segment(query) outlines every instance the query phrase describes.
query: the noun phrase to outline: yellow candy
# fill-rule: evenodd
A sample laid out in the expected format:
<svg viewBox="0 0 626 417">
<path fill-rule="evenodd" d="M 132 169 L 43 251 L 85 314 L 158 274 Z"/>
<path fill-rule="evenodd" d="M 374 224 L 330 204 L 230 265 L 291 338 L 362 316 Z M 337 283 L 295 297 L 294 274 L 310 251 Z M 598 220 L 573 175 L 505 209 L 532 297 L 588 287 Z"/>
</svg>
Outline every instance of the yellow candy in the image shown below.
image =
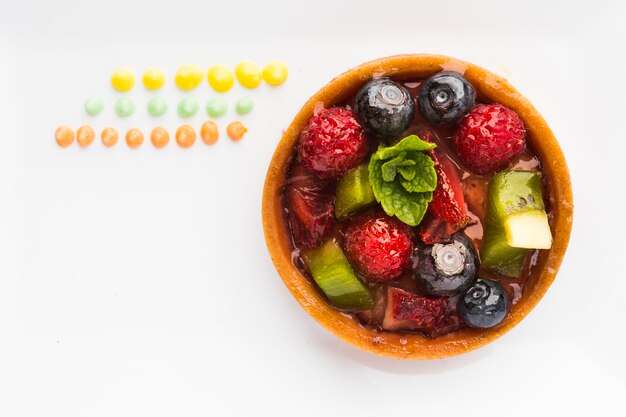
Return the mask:
<svg viewBox="0 0 626 417">
<path fill-rule="evenodd" d="M 197 87 L 201 82 L 204 76 L 204 71 L 199 66 L 195 65 L 188 64 L 181 67 L 176 74 L 175 79 L 176 84 L 180 89 L 185 90 L 191 90 Z"/>
<path fill-rule="evenodd" d="M 235 68 L 235 75 L 237 79 L 241 85 L 247 88 L 254 88 L 258 87 L 262 79 L 261 72 L 257 64 L 251 61 L 241 61 Z"/>
<path fill-rule="evenodd" d="M 134 87 L 135 79 L 133 72 L 128 69 L 122 68 L 116 70 L 113 74 L 111 78 L 111 83 L 113 88 L 121 92 L 125 92 L 130 90 Z"/>
<path fill-rule="evenodd" d="M 282 61 L 278 60 L 274 60 L 269 63 L 264 67 L 262 75 L 266 83 L 273 86 L 278 86 L 285 82 L 287 78 L 288 74 L 288 69 L 286 64 Z"/>
<path fill-rule="evenodd" d="M 233 74 L 229 68 L 225 65 L 221 64 L 218 64 L 211 67 L 208 72 L 208 81 L 211 87 L 216 91 L 222 93 L 226 92 L 232 88 L 234 82 L 234 78 Z"/>
<path fill-rule="evenodd" d="M 155 68 L 150 69 L 146 70 L 143 76 L 143 83 L 146 88 L 150 90 L 158 90 L 164 85 L 165 81 L 165 75 L 163 71 L 159 69 Z"/>
</svg>

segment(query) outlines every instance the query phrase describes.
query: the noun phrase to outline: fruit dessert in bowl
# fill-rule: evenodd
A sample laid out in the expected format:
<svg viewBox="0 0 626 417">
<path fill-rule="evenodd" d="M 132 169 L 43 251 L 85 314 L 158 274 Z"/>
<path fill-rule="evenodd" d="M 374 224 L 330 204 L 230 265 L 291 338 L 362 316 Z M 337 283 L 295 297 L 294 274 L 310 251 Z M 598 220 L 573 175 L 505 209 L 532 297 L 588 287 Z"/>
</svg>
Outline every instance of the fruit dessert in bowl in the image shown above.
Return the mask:
<svg viewBox="0 0 626 417">
<path fill-rule="evenodd" d="M 320 90 L 303 107 L 283 135 L 269 166 L 263 196 L 263 224 L 268 249 L 281 278 L 302 307 L 333 334 L 367 351 L 397 358 L 430 359 L 457 355 L 485 345 L 511 329 L 536 305 L 553 281 L 567 247 L 573 215 L 573 202 L 567 165 L 555 137 L 536 109 L 505 80 L 477 66 L 451 58 L 427 55 L 402 55 L 369 62 L 342 74 Z"/>
</svg>

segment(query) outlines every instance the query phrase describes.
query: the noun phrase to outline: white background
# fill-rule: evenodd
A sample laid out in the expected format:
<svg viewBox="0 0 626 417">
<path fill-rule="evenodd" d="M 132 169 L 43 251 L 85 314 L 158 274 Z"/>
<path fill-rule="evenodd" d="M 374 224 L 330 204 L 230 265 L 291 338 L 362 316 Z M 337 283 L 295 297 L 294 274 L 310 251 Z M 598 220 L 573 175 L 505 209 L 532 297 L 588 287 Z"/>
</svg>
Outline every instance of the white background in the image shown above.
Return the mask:
<svg viewBox="0 0 626 417">
<path fill-rule="evenodd" d="M 624 186 L 626 67 L 624 57 L 626 7 L 623 1 L 515 1 L 442 2 L 438 1 L 368 2 L 310 1 L 258 2 L 166 1 L 0 1 L 0 392 L 0 417 L 37 417 L 291 415 L 383 416 L 388 415 L 565 415 L 570 412 L 623 416 L 626 381 L 626 299 Z M 460 357 L 428 362 L 405 362 L 382 358 L 351 348 L 324 330 L 302 310 L 283 285 L 269 259 L 262 235 L 260 204 L 265 171 L 280 134 L 307 98 L 334 76 L 362 62 L 387 55 L 415 52 L 441 53 L 471 61 L 507 77 L 544 115 L 564 149 L 571 171 L 576 204 L 574 228 L 568 254 L 555 283 L 537 308 L 508 335 L 480 350 Z M 173 109 L 181 94 L 173 87 L 172 76 L 178 66 L 191 61 L 205 67 L 221 61 L 233 67 L 240 59 L 252 59 L 262 64 L 276 57 L 288 61 L 291 73 L 285 86 L 250 91 L 257 108 L 242 120 L 251 130 L 240 144 L 225 139 L 224 126 L 236 116 L 231 107 L 243 91 L 238 86 L 225 96 L 232 110 L 219 122 L 223 138 L 211 149 L 198 141 L 192 149 L 182 150 L 173 143 L 158 152 L 147 141 L 141 149 L 129 150 L 122 139 L 114 149 L 105 149 L 98 141 L 87 149 L 57 147 L 52 136 L 58 124 L 149 128 L 157 123 L 145 111 L 146 92 L 140 84 L 131 92 L 139 110 L 125 122 L 113 114 L 114 94 L 107 81 L 115 67 L 130 66 L 138 75 L 149 66 L 160 66 L 168 72 L 169 115 L 159 122 L 172 132 L 180 122 Z M 91 94 L 104 96 L 108 107 L 100 117 L 88 118 L 81 107 Z M 191 94 L 203 103 L 213 94 L 205 83 Z"/>
</svg>

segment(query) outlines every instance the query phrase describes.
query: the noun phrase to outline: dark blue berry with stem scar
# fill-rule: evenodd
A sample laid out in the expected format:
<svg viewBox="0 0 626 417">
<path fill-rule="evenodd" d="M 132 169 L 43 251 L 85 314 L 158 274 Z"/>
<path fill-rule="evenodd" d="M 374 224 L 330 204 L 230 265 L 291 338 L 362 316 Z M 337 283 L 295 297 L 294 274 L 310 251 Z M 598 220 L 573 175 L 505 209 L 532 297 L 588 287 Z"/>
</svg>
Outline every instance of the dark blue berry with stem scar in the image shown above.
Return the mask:
<svg viewBox="0 0 626 417">
<path fill-rule="evenodd" d="M 491 280 L 478 279 L 475 284 L 466 291 L 464 295 L 460 298 L 458 308 L 460 315 L 469 326 L 476 328 L 484 329 L 493 327 L 499 324 L 505 317 L 508 312 L 509 304 L 508 297 L 499 283 Z"/>
<path fill-rule="evenodd" d="M 410 126 L 415 116 L 415 103 L 408 90 L 402 85 L 387 78 L 378 78 L 370 81 L 358 91 L 355 100 L 355 114 L 358 121 L 366 130 L 380 138 L 392 138 L 400 134 Z"/>
<path fill-rule="evenodd" d="M 474 283 L 479 262 L 473 243 L 462 233 L 453 234 L 448 242 L 438 243 L 431 245 L 423 245 L 417 249 L 414 261 L 415 280 L 422 291 L 433 296 L 448 296 L 459 294 L 464 291 Z"/>
<path fill-rule="evenodd" d="M 475 90 L 471 84 L 461 75 L 455 72 L 443 71 L 436 74 L 425 81 L 421 87 L 418 98 L 418 104 L 420 112 L 425 119 L 430 122 L 436 124 L 445 124 L 456 123 L 471 110 L 475 103 L 476 95 Z"/>
</svg>

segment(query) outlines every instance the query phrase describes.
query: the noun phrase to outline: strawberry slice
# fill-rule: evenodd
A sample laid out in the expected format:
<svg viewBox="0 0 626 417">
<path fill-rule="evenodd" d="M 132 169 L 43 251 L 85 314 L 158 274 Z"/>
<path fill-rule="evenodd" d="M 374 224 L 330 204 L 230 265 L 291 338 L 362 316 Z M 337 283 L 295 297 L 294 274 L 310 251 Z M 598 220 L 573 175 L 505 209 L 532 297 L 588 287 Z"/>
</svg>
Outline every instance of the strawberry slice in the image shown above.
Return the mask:
<svg viewBox="0 0 626 417">
<path fill-rule="evenodd" d="M 427 213 L 420 226 L 419 235 L 423 242 L 427 244 L 439 243 L 449 240 L 450 236 L 468 225 L 471 219 L 468 215 L 461 182 L 454 164 L 439 147 L 429 152 L 434 161 L 437 175 L 437 186 L 433 193 L 433 199 L 429 204 Z M 423 140 L 441 145 L 441 141 L 431 130 L 425 129 L 418 134 Z"/>
<path fill-rule="evenodd" d="M 387 330 L 393 331 L 408 330 L 418 330 L 431 334 L 446 326 L 447 322 L 448 297 L 436 298 L 429 298 L 416 295 L 397 288 L 389 287 L 387 295 L 387 305 L 383 322 L 382 327 Z"/>
<path fill-rule="evenodd" d="M 319 179 L 299 164 L 293 170 L 286 187 L 285 196 L 287 203 L 289 219 L 296 246 L 305 249 L 317 247 L 332 234 L 334 223 L 334 193 L 329 183 Z"/>
</svg>

